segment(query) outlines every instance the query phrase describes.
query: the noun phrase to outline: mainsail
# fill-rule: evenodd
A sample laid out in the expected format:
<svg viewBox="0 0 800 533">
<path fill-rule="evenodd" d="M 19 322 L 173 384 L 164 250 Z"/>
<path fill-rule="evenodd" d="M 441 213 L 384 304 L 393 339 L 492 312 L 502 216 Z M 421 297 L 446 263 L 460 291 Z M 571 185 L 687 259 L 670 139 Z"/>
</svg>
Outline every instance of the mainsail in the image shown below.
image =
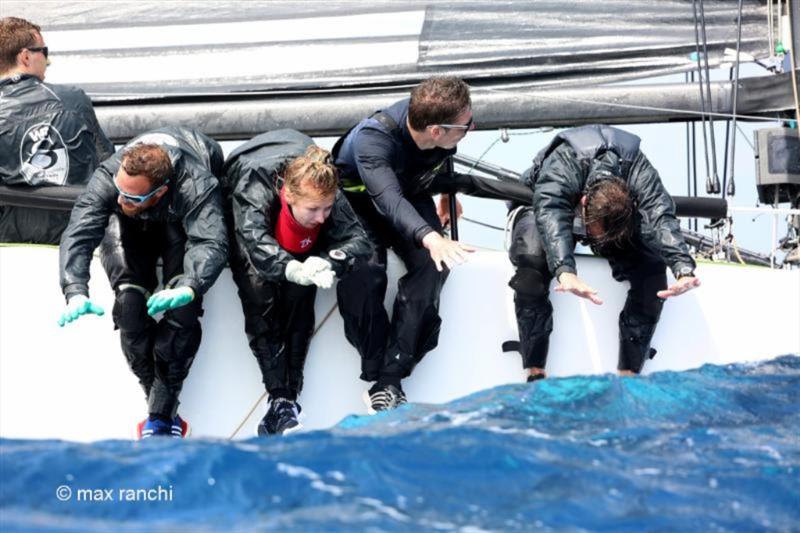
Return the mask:
<svg viewBox="0 0 800 533">
<path fill-rule="evenodd" d="M 243 138 L 278 127 L 295 127 L 314 135 L 338 134 L 365 115 L 408 93 L 409 87 L 434 74 L 460 75 L 474 87 L 475 109 L 483 128 L 575 125 L 590 122 L 628 123 L 695 119 L 702 104 L 696 87 L 679 84 L 648 86 L 609 83 L 692 71 L 697 68 L 697 0 L 511 1 L 468 0 L 459 2 L 378 0 L 374 1 L 305 1 L 247 2 L 114 3 L 74 2 L 48 5 L 47 12 L 28 2 L 6 1 L 3 11 L 35 20 L 44 27 L 54 62 L 48 73 L 49 82 L 77 84 L 91 93 L 103 125 L 114 139 L 121 140 L 167 121 L 200 128 L 217 138 Z M 793 108 L 789 74 L 741 80 L 737 114 L 778 116 Z M 728 59 L 724 51 L 737 45 L 737 0 L 706 1 L 701 15 L 707 43 L 703 55 L 712 69 Z M 756 59 L 769 59 L 768 8 L 762 0 L 745 0 L 742 9 L 741 52 Z M 716 82 L 707 110 L 732 114 L 732 82 Z"/>
</svg>

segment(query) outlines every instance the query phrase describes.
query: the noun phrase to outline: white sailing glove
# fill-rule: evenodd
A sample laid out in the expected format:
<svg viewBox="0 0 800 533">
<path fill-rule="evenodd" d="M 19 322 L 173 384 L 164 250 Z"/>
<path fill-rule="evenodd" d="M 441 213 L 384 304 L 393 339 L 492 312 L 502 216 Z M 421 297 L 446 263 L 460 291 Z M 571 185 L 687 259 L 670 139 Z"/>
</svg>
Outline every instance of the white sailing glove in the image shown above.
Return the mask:
<svg viewBox="0 0 800 533">
<path fill-rule="evenodd" d="M 287 265 L 285 271 L 285 276 L 288 281 L 304 286 L 308 286 L 313 284 L 312 277 L 313 273 L 310 273 L 300 261 L 292 260 Z"/>
<path fill-rule="evenodd" d="M 328 261 L 317 256 L 309 256 L 303 264 L 306 271 L 310 273 L 312 282 L 320 288 L 324 289 L 328 289 L 332 287 L 335 280 L 336 275 L 332 268 L 332 264 Z"/>
</svg>

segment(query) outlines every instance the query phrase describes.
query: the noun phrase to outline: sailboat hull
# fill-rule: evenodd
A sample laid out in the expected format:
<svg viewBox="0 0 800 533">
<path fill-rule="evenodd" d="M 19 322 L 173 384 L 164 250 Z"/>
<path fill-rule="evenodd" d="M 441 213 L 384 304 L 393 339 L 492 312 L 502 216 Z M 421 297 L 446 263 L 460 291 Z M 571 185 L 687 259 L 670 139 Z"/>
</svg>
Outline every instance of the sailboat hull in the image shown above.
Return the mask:
<svg viewBox="0 0 800 533">
<path fill-rule="evenodd" d="M 0 436 L 6 438 L 40 438 L 85 441 L 132 438 L 136 423 L 147 414 L 144 396 L 122 355 L 110 315 L 114 296 L 97 259 L 92 262 L 91 295 L 107 311 L 103 317 L 87 316 L 61 329 L 56 322 L 64 304 L 58 284 L 58 251 L 55 247 L 0 246 Z M 688 369 L 710 363 L 753 362 L 789 353 L 800 354 L 800 299 L 788 295 L 800 295 L 800 272 L 715 264 L 699 264 L 697 274 L 704 284 L 698 289 L 667 303 L 653 341 L 659 355 L 645 364 L 644 373 Z M 404 385 L 410 402 L 442 403 L 492 386 L 525 381 L 519 353 L 502 353 L 501 343 L 517 338 L 512 292 L 506 284 L 513 271 L 504 252 L 480 251 L 452 272 L 442 294 L 441 311 L 443 322 L 439 346 L 422 361 Z M 245 339 L 242 312 L 230 271 L 226 269 L 204 300 L 203 341 L 181 396 L 180 414 L 193 425 L 193 437 L 250 438 L 267 407 L 260 373 Z M 617 360 L 617 317 L 624 303 L 627 286 L 612 280 L 607 263 L 600 258 L 579 257 L 580 276 L 597 289 L 606 302 L 600 307 L 570 295 L 553 294 L 555 324 L 547 370 L 552 377 L 615 372 Z M 361 396 L 367 385 L 359 380 L 359 356 L 345 340 L 333 290 L 319 291 L 316 304 L 318 331 L 312 341 L 305 372 L 305 387 L 301 397 L 304 430 L 330 427 L 348 415 L 366 415 Z M 396 260 L 389 266 L 395 280 L 401 268 Z"/>
</svg>

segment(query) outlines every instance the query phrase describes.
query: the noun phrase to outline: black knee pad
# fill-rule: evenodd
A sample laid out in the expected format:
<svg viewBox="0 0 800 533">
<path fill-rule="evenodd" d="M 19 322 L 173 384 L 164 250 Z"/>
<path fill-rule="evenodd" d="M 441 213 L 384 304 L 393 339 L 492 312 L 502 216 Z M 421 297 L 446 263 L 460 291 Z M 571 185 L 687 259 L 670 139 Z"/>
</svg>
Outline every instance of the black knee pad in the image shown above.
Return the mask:
<svg viewBox="0 0 800 533">
<path fill-rule="evenodd" d="M 135 288 L 127 288 L 116 292 L 115 301 L 112 312 L 113 321 L 117 328 L 124 331 L 142 331 L 152 324 L 152 320 L 147 314 L 146 299 L 143 291 Z"/>
<path fill-rule="evenodd" d="M 202 316 L 202 305 L 199 298 L 187 304 L 164 312 L 164 319 L 171 323 L 175 327 L 190 329 L 199 327 L 199 317 Z"/>
<path fill-rule="evenodd" d="M 377 290 L 385 290 L 387 283 L 387 275 L 386 266 L 371 260 L 357 263 L 356 266 L 343 280 L 347 284 L 361 286 L 365 291 L 370 292 Z"/>
<path fill-rule="evenodd" d="M 652 359 L 656 354 L 656 350 L 650 347 L 657 323 L 631 319 L 624 312 L 620 314 L 619 327 L 619 333 L 620 341 L 618 370 L 628 370 L 636 373 L 640 373 L 647 359 Z"/>
<path fill-rule="evenodd" d="M 518 296 L 530 298 L 539 298 L 545 295 L 549 289 L 550 278 L 548 274 L 543 274 L 541 269 L 531 266 L 519 266 L 509 282 L 509 286 L 516 292 Z M 544 266 L 546 273 L 546 263 Z"/>
</svg>

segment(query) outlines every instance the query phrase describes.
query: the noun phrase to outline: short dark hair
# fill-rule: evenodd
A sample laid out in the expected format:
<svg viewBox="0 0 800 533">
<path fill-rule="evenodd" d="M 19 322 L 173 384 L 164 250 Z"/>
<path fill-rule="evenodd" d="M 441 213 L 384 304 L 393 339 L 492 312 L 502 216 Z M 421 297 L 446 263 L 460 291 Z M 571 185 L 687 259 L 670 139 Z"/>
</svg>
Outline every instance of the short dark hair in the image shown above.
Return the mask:
<svg viewBox="0 0 800 533">
<path fill-rule="evenodd" d="M 415 131 L 421 131 L 430 125 L 452 123 L 463 112 L 471 106 L 470 91 L 469 86 L 461 79 L 454 77 L 433 77 L 424 81 L 415 87 L 411 93 L 408 115 L 409 124 Z"/>
<path fill-rule="evenodd" d="M 601 246 L 610 245 L 621 245 L 632 238 L 635 205 L 629 189 L 625 181 L 618 177 L 608 177 L 593 182 L 585 191 L 586 201 L 585 218 L 584 222 L 586 226 L 597 223 L 602 227 L 602 234 L 590 237 L 593 243 Z"/>
<path fill-rule="evenodd" d="M 162 185 L 165 181 L 171 177 L 173 173 L 173 167 L 169 155 L 164 148 L 156 144 L 146 144 L 138 143 L 129 148 L 124 152 L 122 157 L 121 166 L 127 174 L 132 176 L 141 175 L 147 177 L 151 184 L 155 187 Z"/>
<path fill-rule="evenodd" d="M 32 46 L 36 43 L 37 35 L 41 35 L 41 28 L 27 20 L 15 17 L 5 17 L 0 20 L 0 72 L 6 72 L 12 69 L 16 66 L 16 57 L 19 52 L 25 48 Z"/>
</svg>

